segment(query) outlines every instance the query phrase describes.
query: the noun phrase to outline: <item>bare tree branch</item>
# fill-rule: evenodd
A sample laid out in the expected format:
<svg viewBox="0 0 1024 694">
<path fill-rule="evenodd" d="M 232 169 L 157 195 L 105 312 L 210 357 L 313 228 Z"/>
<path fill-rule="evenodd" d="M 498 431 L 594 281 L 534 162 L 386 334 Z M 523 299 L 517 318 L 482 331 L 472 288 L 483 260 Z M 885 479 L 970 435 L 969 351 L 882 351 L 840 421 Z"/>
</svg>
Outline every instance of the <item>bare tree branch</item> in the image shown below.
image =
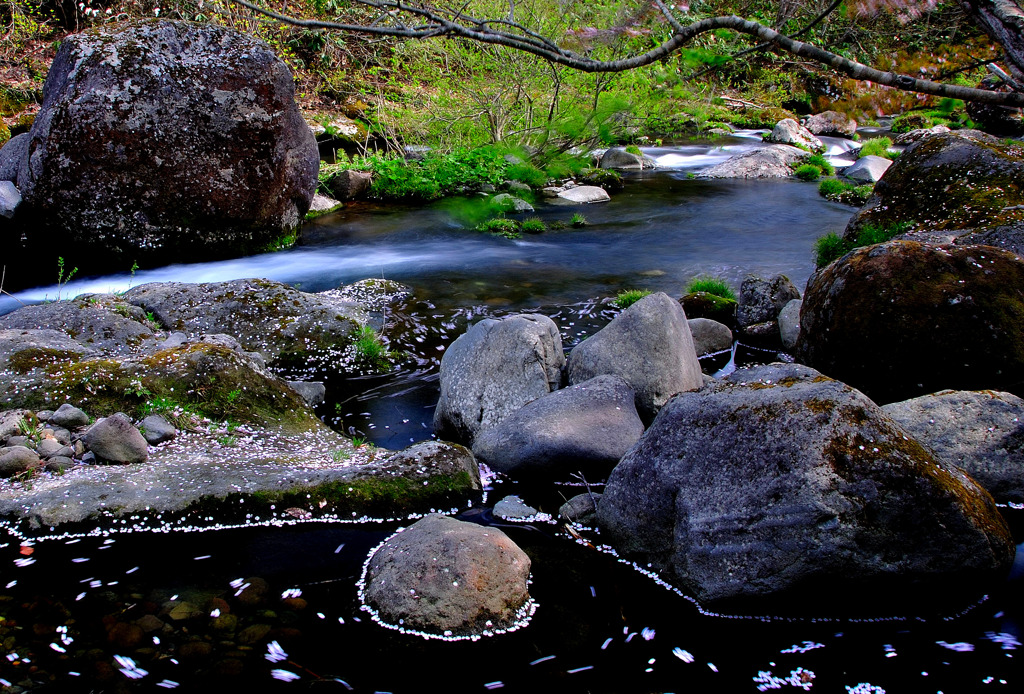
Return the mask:
<svg viewBox="0 0 1024 694">
<path fill-rule="evenodd" d="M 247 0 L 231 0 L 253 11 L 284 23 L 299 27 L 417 39 L 439 36 L 463 38 L 487 44 L 506 46 L 576 70 L 595 73 L 613 73 L 626 71 L 664 60 L 700 35 L 720 29 L 727 29 L 751 36 L 791 54 L 825 65 L 852 78 L 908 91 L 983 103 L 1024 107 L 1024 93 L 991 91 L 935 82 L 892 72 L 881 71 L 787 36 L 761 24 L 735 16 L 725 16 L 703 19 L 684 26 L 674 19 L 670 23 L 673 33 L 669 38 L 646 52 L 622 59 L 598 60 L 561 47 L 510 20 L 481 20 L 424 4 L 412 6 L 397 0 L 354 0 L 360 4 L 398 14 L 406 13 L 423 22 L 415 27 L 384 25 L 371 26 L 295 18 L 259 6 Z M 1012 0 L 980 0 L 1001 6 L 1013 4 Z M 665 15 L 664 3 L 655 1 Z M 1023 16 L 1018 8 L 1014 20 Z M 966 4 L 976 0 L 960 0 Z"/>
</svg>

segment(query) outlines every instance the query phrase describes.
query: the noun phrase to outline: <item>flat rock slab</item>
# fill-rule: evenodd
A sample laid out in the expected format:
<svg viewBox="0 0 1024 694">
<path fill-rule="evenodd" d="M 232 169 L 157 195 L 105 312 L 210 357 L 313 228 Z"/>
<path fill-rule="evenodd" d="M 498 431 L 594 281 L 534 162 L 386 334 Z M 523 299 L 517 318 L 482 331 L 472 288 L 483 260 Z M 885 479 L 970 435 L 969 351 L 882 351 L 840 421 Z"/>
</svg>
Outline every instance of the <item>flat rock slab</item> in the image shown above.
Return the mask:
<svg viewBox="0 0 1024 694">
<path fill-rule="evenodd" d="M 61 475 L 39 475 L 30 486 L 0 481 L 0 515 L 22 521 L 26 529 L 67 526 L 87 522 L 91 528 L 111 517 L 120 518 L 136 515 L 153 526 L 169 521 L 174 514 L 196 508 L 195 523 L 201 523 L 209 514 L 219 522 L 243 521 L 248 513 L 265 519 L 300 519 L 333 513 L 347 520 L 365 515 L 398 518 L 410 513 L 465 506 L 476 491 L 469 473 L 443 461 L 438 462 L 422 457 L 413 461 L 367 446 L 354 449 L 349 440 L 326 429 L 311 436 L 243 426 L 228 434 L 214 428 L 181 433 L 174 441 L 152 449 L 147 463 L 116 466 L 77 465 Z"/>
<path fill-rule="evenodd" d="M 892 165 L 892 161 L 884 157 L 873 155 L 868 155 L 858 159 L 855 163 L 842 171 L 842 175 L 851 180 L 861 183 L 876 183 Z"/>
<path fill-rule="evenodd" d="M 699 176 L 705 178 L 742 178 L 746 179 L 783 178 L 791 177 L 793 173 L 793 166 L 810 155 L 804 150 L 788 145 L 772 145 L 740 154 L 701 172 Z"/>
<path fill-rule="evenodd" d="M 145 311 L 128 303 L 122 296 L 87 294 L 70 299 L 26 306 L 0 317 L 0 330 L 59 330 L 88 350 L 111 354 L 124 354 L 137 353 L 155 345 L 163 336 L 160 327 L 148 322 Z"/>
<path fill-rule="evenodd" d="M 96 354 L 96 350 L 86 346 L 73 339 L 64 331 L 48 329 L 0 329 L 0 370 L 9 368 L 19 371 L 26 371 L 40 363 L 50 363 L 56 360 L 75 361 Z"/>
</svg>

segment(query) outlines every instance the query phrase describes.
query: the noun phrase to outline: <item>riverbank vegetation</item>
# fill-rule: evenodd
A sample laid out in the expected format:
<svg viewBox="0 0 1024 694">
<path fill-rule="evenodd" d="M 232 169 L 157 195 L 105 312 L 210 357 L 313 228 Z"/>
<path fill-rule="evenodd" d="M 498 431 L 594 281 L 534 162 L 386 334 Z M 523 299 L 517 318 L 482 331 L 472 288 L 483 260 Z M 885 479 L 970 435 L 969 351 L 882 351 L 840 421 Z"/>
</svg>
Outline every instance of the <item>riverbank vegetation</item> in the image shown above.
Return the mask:
<svg viewBox="0 0 1024 694">
<path fill-rule="evenodd" d="M 576 175 L 581 167 L 571 156 L 576 147 L 644 143 L 665 139 L 712 136 L 728 124 L 739 127 L 770 126 L 782 118 L 833 107 L 867 123 L 880 115 L 909 112 L 925 120 L 967 125 L 962 102 L 901 92 L 841 77 L 814 63 L 769 50 L 750 52 L 751 39 L 725 30 L 702 34 L 681 50 L 652 65 L 616 74 L 585 74 L 506 47 L 444 37 L 413 41 L 307 29 L 282 24 L 226 0 L 92 0 L 76 4 L 36 0 L 0 1 L 0 85 L 0 114 L 13 135 L 28 128 L 54 50 L 67 32 L 153 15 L 224 24 L 264 39 L 295 71 L 300 102 L 312 124 L 343 116 L 356 122 L 364 136 L 359 145 L 378 152 L 401 152 L 404 144 L 424 145 L 445 155 L 459 153 L 452 164 L 485 179 L 494 179 L 493 158 L 466 159 L 465 152 L 486 145 L 529 151 L 517 179 L 538 186 L 542 176 Z M 957 7 L 944 5 L 904 24 L 893 13 L 857 14 L 856 8 L 839 9 L 801 36 L 842 56 L 882 69 L 933 77 L 973 87 L 985 73 L 981 63 L 998 55 L 990 43 Z M 606 60 L 650 49 L 666 36 L 665 19 L 646 2 L 515 3 L 515 19 L 575 51 Z M 828 3 L 780 4 L 762 0 L 740 6 L 731 0 L 716 0 L 691 7 L 687 19 L 738 14 L 793 35 L 811 23 Z M 303 18 L 364 23 L 372 19 L 366 7 L 340 0 L 302 0 L 288 5 L 286 11 Z M 510 5 L 496 0 L 474 0 L 467 8 L 479 16 L 505 16 Z M 418 197 L 435 198 L 434 182 L 401 179 L 376 185 L 411 186 Z M 464 184 L 439 165 L 437 190 Z M 396 168 L 383 157 L 369 163 L 378 176 Z"/>
</svg>

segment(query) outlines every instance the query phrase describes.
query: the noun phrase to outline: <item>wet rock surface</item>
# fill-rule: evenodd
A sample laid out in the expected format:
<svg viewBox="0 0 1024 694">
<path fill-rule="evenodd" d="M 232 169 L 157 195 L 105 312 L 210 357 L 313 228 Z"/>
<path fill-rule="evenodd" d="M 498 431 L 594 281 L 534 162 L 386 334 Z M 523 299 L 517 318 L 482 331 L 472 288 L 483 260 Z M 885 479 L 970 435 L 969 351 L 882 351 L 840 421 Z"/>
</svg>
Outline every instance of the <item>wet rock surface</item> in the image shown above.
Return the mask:
<svg viewBox="0 0 1024 694">
<path fill-rule="evenodd" d="M 755 598 L 762 609 L 835 610 L 837 593 L 847 608 L 879 600 L 880 590 L 894 600 L 917 598 L 917 591 L 940 592 L 955 584 L 960 587 L 1007 570 L 1014 556 L 1014 543 L 990 496 L 960 469 L 938 461 L 863 395 L 804 366 L 778 364 L 741 370 L 697 392 L 680 394 L 666 405 L 648 431 L 612 472 L 597 511 L 602 532 L 622 554 L 659 572 L 708 604 L 745 604 Z"/>
<path fill-rule="evenodd" d="M 529 599 L 527 583 L 531 563 L 529 557 L 497 528 L 487 528 L 437 515 L 429 515 L 387 541 L 371 558 L 366 577 L 365 601 L 378 612 L 381 619 L 390 624 L 433 634 L 482 634 L 512 627 L 520 617 L 519 613 Z"/>
<path fill-rule="evenodd" d="M 775 178 L 790 178 L 793 173 L 793 166 L 809 156 L 807 151 L 788 145 L 773 145 L 737 155 L 726 161 L 704 170 L 699 175 L 705 178 L 737 178 L 752 179 Z"/>
</svg>

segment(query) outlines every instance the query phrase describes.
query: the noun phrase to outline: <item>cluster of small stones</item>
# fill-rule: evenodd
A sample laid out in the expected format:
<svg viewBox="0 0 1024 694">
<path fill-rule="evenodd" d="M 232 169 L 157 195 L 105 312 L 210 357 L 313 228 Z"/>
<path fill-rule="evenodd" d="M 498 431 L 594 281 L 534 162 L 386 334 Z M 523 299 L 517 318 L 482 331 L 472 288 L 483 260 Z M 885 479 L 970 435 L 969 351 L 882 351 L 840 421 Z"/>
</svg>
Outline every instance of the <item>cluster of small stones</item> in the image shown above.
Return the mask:
<svg viewBox="0 0 1024 694">
<path fill-rule="evenodd" d="M 119 413 L 92 423 L 88 413 L 66 402 L 55 411 L 45 410 L 35 413 L 15 411 L 8 411 L 3 419 L 7 424 L 0 432 L 0 477 L 31 476 L 41 470 L 54 473 L 63 473 L 77 465 L 142 463 L 148 458 L 148 445 L 160 443 L 174 438 L 178 431 L 162 417 L 155 415 L 147 418 L 143 427 L 145 434 L 124 415 Z"/>
</svg>

